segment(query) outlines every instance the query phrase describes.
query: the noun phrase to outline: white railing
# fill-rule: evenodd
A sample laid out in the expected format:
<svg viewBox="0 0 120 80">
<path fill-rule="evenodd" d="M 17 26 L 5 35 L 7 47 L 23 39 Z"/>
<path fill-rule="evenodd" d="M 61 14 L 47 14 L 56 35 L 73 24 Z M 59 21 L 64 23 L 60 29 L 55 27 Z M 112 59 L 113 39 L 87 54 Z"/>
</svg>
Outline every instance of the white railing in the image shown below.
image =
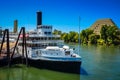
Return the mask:
<svg viewBox="0 0 120 80">
<path fill-rule="evenodd" d="M 29 37 L 60 37 L 60 35 L 45 35 L 41 34 L 43 35 L 39 34 L 30 34 Z"/>
<path fill-rule="evenodd" d="M 26 41 L 26 43 L 38 44 L 43 43 L 63 43 L 65 41 L 61 40 L 35 40 L 31 41 Z M 21 43 L 23 41 L 18 41 Z"/>
</svg>

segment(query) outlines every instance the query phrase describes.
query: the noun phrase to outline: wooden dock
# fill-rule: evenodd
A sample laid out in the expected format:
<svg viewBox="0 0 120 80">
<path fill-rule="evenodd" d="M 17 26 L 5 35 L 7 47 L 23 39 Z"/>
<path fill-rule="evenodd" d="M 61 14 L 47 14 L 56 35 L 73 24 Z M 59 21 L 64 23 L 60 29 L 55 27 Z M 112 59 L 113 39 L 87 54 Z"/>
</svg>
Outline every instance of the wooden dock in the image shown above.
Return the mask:
<svg viewBox="0 0 120 80">
<path fill-rule="evenodd" d="M 20 59 L 21 61 L 21 55 L 18 54 L 14 55 L 12 61 L 11 59 L 11 63 L 10 60 L 7 56 L 7 54 L 1 54 L 0 57 L 0 67 L 6 66 L 9 65 L 9 61 L 11 65 L 16 64 L 17 64 L 21 63 Z M 11 57 L 11 54 L 10 55 Z"/>
</svg>

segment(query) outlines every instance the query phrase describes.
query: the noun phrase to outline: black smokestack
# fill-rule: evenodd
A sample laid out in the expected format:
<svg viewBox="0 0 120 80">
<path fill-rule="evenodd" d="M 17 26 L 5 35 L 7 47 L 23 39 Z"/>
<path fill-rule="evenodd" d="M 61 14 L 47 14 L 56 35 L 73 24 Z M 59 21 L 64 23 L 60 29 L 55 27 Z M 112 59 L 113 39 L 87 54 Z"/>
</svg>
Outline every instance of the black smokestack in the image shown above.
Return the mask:
<svg viewBox="0 0 120 80">
<path fill-rule="evenodd" d="M 38 11 L 37 14 L 37 25 L 42 25 L 42 12 Z"/>
</svg>

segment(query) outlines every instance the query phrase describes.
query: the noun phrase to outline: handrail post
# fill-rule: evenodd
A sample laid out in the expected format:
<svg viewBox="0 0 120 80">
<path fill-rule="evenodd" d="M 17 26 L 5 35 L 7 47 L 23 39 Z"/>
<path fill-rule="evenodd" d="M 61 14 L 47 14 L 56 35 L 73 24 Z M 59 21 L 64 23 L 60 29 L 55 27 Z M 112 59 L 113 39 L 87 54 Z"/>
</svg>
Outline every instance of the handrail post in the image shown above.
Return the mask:
<svg viewBox="0 0 120 80">
<path fill-rule="evenodd" d="M 24 36 L 25 38 L 24 31 L 24 27 L 22 27 L 22 38 L 23 36 L 22 41 L 22 63 L 23 65 L 24 53 Z"/>
<path fill-rule="evenodd" d="M 6 30 L 4 30 L 3 38 L 2 41 L 0 51 L 0 57 L 1 55 L 3 44 L 5 40 L 5 38 Z"/>
<path fill-rule="evenodd" d="M 26 62 L 26 66 L 28 66 L 28 61 L 27 50 L 26 41 L 26 37 L 25 28 L 23 26 L 23 37 L 24 47 L 22 48 L 25 48 L 25 52 Z"/>
<path fill-rule="evenodd" d="M 10 30 L 6 29 L 7 35 L 7 45 L 6 43 L 7 49 L 7 53 L 8 65 L 10 68 L 10 52 L 9 39 L 9 31 Z"/>
<path fill-rule="evenodd" d="M 9 30 L 7 29 L 5 29 L 3 37 L 1 46 L 0 51 L 0 55 L 1 57 L 1 53 L 4 41 L 5 41 L 5 37 L 7 41 L 6 42 L 7 54 L 7 59 L 9 68 L 10 66 L 10 52 L 9 39 Z M 7 34 L 7 37 L 4 36 Z"/>
<path fill-rule="evenodd" d="M 12 56 L 11 54 L 10 61 L 10 65 L 11 67 L 11 62 L 13 58 L 13 56 L 15 52 L 16 47 L 18 43 L 20 35 L 22 31 L 22 29 L 21 29 L 18 36 L 17 40 L 13 49 Z"/>
<path fill-rule="evenodd" d="M 23 36 L 22 37 L 24 38 L 22 39 L 22 56 L 21 57 L 22 57 L 22 63 L 23 63 L 23 59 L 24 59 L 24 52 L 26 52 L 26 64 L 28 66 L 28 56 L 27 56 L 26 37 L 25 37 L 25 28 L 23 27 L 21 29 L 19 33 L 14 49 L 13 49 L 13 52 L 10 59 L 10 62 L 12 60 L 15 51 L 15 49 L 17 45 L 20 37 L 21 32 Z M 25 50 L 25 51 L 24 51 Z"/>
</svg>

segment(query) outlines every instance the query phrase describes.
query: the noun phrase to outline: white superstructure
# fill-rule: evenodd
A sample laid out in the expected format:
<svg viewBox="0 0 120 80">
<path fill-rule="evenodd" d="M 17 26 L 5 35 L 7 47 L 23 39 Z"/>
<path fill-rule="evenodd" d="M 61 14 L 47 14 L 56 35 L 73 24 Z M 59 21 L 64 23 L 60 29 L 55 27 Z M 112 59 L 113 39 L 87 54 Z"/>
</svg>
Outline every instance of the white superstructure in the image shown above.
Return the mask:
<svg viewBox="0 0 120 80">
<path fill-rule="evenodd" d="M 32 59 L 38 60 L 39 59 L 45 60 L 56 61 L 75 61 L 80 62 L 81 61 L 81 57 L 77 54 L 74 53 L 73 49 L 69 49 L 68 46 L 64 46 L 61 48 L 60 48 L 57 46 L 49 46 L 44 49 L 38 49 L 33 52 L 35 53 L 28 53 L 28 57 Z M 63 48 L 66 47 L 68 48 Z"/>
<path fill-rule="evenodd" d="M 34 53 L 32 52 L 35 51 L 37 49 L 42 49 L 47 47 L 48 46 L 58 46 L 62 45 L 64 41 L 62 40 L 60 40 L 60 35 L 53 35 L 52 32 L 52 26 L 46 25 L 39 25 L 36 30 L 27 32 L 26 37 L 26 42 L 28 53 L 30 52 Z M 22 52 L 22 34 L 21 36 L 21 40 L 20 40 L 18 45 L 19 47 L 20 52 Z"/>
<path fill-rule="evenodd" d="M 39 25 L 36 30 L 28 32 L 26 35 L 26 40 L 27 50 L 28 58 L 35 59 L 51 60 L 54 61 L 80 61 L 81 59 L 82 58 L 78 55 L 74 53 L 73 49 L 70 49 L 69 46 L 62 46 L 62 47 L 60 46 L 64 44 L 62 43 L 65 41 L 61 40 L 60 39 L 60 35 L 53 35 L 52 32 L 52 26 L 40 25 Z M 20 40 L 18 45 L 19 53 L 22 54 L 22 34 L 21 36 L 21 40 Z"/>
</svg>

